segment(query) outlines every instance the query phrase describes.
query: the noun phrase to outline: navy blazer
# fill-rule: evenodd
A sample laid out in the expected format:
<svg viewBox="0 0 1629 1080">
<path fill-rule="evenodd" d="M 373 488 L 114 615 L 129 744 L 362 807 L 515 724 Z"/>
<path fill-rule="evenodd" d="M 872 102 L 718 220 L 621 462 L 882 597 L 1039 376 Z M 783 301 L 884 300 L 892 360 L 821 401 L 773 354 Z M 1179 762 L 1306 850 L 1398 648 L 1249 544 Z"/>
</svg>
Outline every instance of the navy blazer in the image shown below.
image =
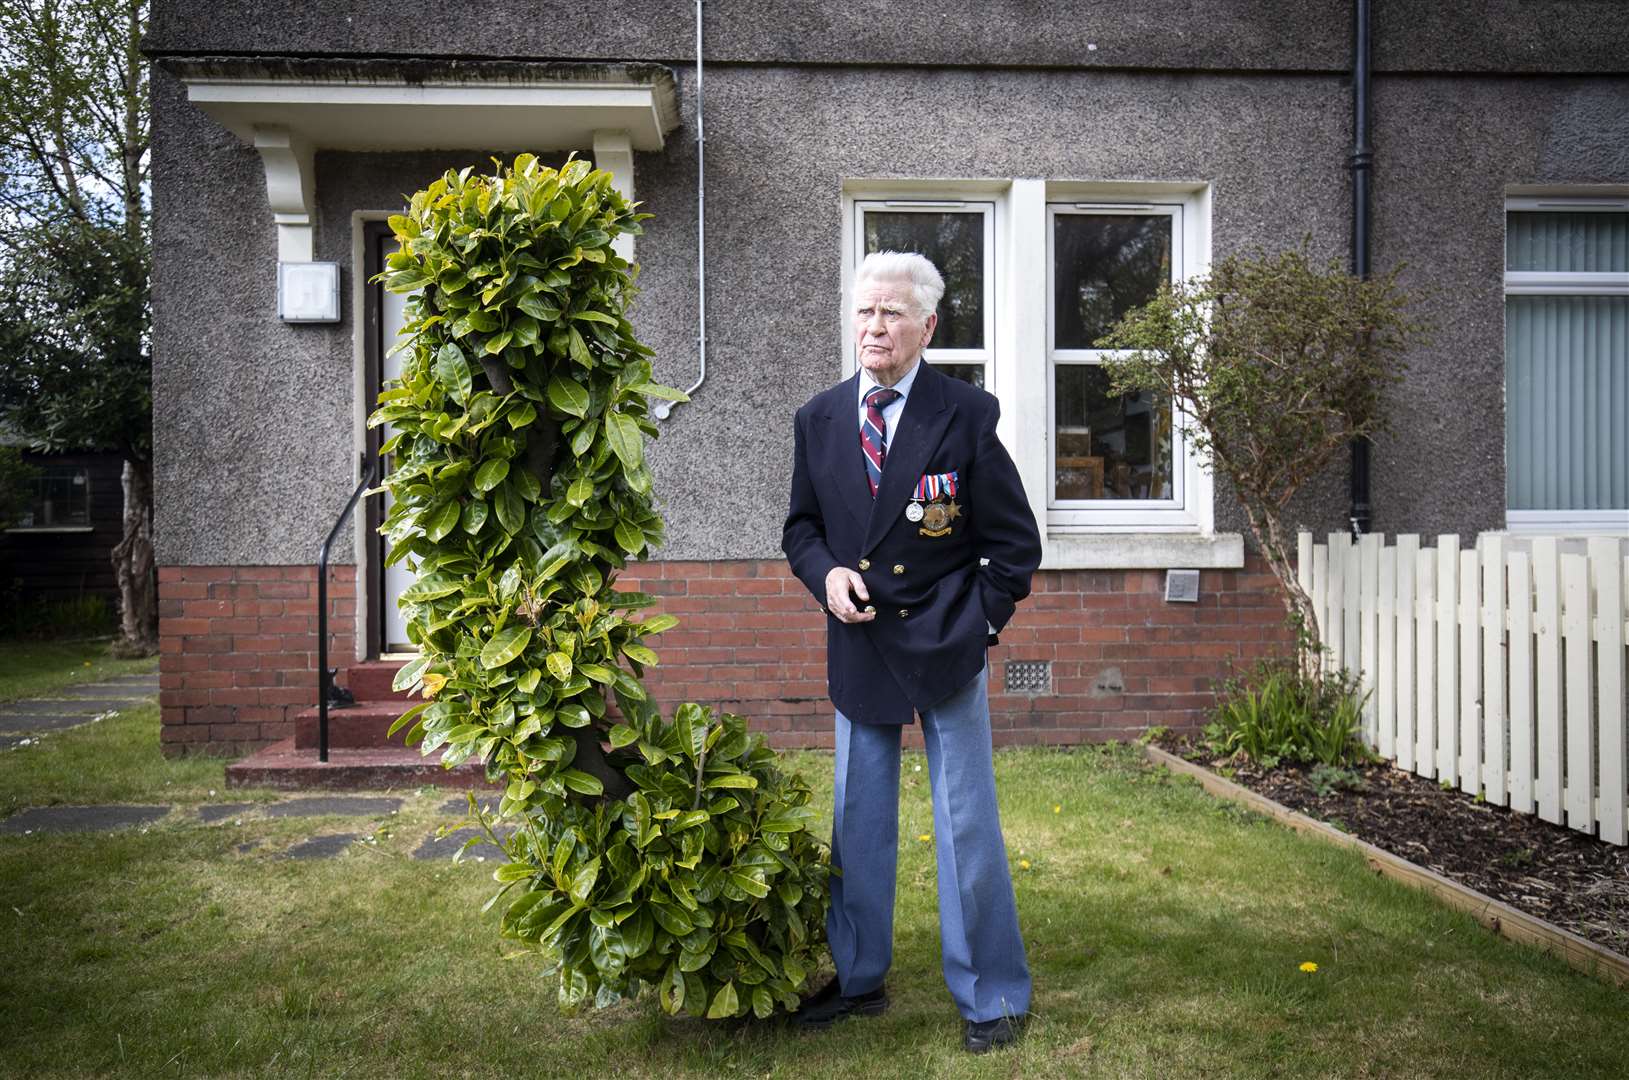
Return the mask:
<svg viewBox="0 0 1629 1080">
<path fill-rule="evenodd" d="M 827 573 L 840 564 L 858 572 L 866 584 L 876 619 L 848 625 L 827 612 L 829 694 L 834 705 L 853 723 L 907 724 L 976 677 L 986 661 L 990 627 L 1000 631 L 1028 592 L 1042 553 L 1039 534 L 1016 467 L 995 433 L 1000 405 L 994 396 L 921 363 L 888 447 L 877 497 L 872 499 L 859 438 L 858 373 L 809 400 L 796 414 L 793 476 L 782 545 L 792 569 L 825 610 Z M 928 536 L 904 515 L 920 476 L 957 471 L 960 515 L 950 521 L 948 535 Z"/>
</svg>

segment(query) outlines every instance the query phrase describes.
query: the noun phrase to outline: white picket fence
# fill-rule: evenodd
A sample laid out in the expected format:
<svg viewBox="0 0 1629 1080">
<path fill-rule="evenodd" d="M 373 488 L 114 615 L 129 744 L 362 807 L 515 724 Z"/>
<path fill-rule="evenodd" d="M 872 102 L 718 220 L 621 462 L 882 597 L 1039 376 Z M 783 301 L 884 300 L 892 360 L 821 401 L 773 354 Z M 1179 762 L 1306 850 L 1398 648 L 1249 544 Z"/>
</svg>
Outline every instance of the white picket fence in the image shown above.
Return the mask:
<svg viewBox="0 0 1629 1080">
<path fill-rule="evenodd" d="M 1586 832 L 1618 845 L 1629 845 L 1629 706 L 1626 702 L 1626 613 L 1629 609 L 1629 543 L 1616 538 L 1548 538 L 1482 534 L 1473 550 L 1461 550 L 1458 535 L 1439 535 L 1434 551 L 1406 533 L 1387 546 L 1382 535 L 1330 534 L 1325 545 L 1303 530 L 1298 537 L 1298 579 L 1312 599 L 1324 643 L 1332 650 L 1325 667 L 1358 672 L 1365 689 L 1373 689 L 1364 711 L 1364 736 L 1372 748 L 1404 769 L 1484 794 L 1486 801 Z"/>
</svg>

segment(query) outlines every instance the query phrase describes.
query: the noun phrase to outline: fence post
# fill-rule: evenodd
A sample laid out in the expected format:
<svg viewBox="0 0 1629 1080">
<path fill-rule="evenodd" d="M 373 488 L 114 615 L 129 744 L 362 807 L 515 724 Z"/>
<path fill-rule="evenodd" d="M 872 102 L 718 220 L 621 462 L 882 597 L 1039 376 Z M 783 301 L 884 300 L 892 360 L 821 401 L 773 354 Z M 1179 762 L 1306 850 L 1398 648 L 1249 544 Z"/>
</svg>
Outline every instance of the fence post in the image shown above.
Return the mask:
<svg viewBox="0 0 1629 1080">
<path fill-rule="evenodd" d="M 1387 758 L 1395 758 L 1399 747 L 1395 735 L 1397 727 L 1397 578 L 1399 547 L 1378 547 L 1376 582 L 1378 593 L 1376 608 L 1377 624 L 1377 638 L 1375 650 L 1376 724 L 1378 735 L 1378 753 Z"/>
<path fill-rule="evenodd" d="M 1480 745 L 1481 725 L 1481 653 L 1478 634 L 1480 601 L 1479 578 L 1479 552 L 1474 549 L 1459 551 L 1458 620 L 1459 705 L 1458 758 L 1459 785 L 1463 791 L 1474 795 L 1481 791 L 1482 756 Z"/>
<path fill-rule="evenodd" d="M 1567 825 L 1580 831 L 1593 832 L 1595 744 L 1594 711 L 1592 707 L 1593 623 L 1588 560 L 1584 555 L 1565 554 L 1560 557 L 1562 576 L 1562 620 L 1566 687 L 1565 698 L 1565 749 L 1566 763 L 1564 797 Z"/>
<path fill-rule="evenodd" d="M 1345 574 L 1346 564 L 1345 551 L 1350 542 L 1348 534 L 1341 532 L 1332 532 L 1327 535 L 1326 624 L 1326 644 L 1331 648 L 1325 670 L 1330 671 L 1338 669 L 1342 664 L 1344 655 L 1345 601 Z"/>
<path fill-rule="evenodd" d="M 1479 613 L 1482 637 L 1482 676 L 1483 753 L 1482 780 L 1488 802 L 1503 806 L 1507 799 L 1506 764 L 1506 723 L 1505 676 L 1509 664 L 1505 641 L 1505 615 L 1507 604 L 1504 537 L 1496 534 L 1480 536 L 1482 606 Z"/>
<path fill-rule="evenodd" d="M 1417 774 L 1434 778 L 1437 772 L 1435 723 L 1437 694 L 1436 659 L 1437 610 L 1436 605 L 1436 555 L 1428 548 L 1421 548 L 1416 555 L 1416 662 L 1417 688 L 1415 742 L 1415 770 Z"/>
<path fill-rule="evenodd" d="M 1513 810 L 1529 814 L 1534 813 L 1535 741 L 1534 680 L 1535 676 L 1533 624 L 1534 602 L 1532 566 L 1527 552 L 1512 551 L 1509 560 L 1509 602 L 1510 756 L 1509 769 L 1510 781 L 1509 804 Z"/>
<path fill-rule="evenodd" d="M 1629 822 L 1626 818 L 1627 784 L 1626 769 L 1626 718 L 1625 595 L 1626 566 L 1619 540 L 1600 536 L 1589 541 L 1588 550 L 1596 598 L 1596 626 L 1599 721 L 1599 818 L 1601 839 L 1620 845 L 1629 844 Z"/>
<path fill-rule="evenodd" d="M 1562 822 L 1562 791 L 1563 745 L 1561 677 L 1562 661 L 1560 586 L 1557 540 L 1551 536 L 1533 540 L 1534 615 L 1536 690 L 1536 797 L 1539 817 L 1557 824 Z"/>
<path fill-rule="evenodd" d="M 1412 533 L 1397 536 L 1396 547 L 1397 590 L 1396 595 L 1396 647 L 1397 667 L 1396 690 L 1397 723 L 1396 728 L 1396 754 L 1398 767 L 1413 772 L 1416 766 L 1415 735 L 1418 718 L 1416 675 L 1416 579 L 1419 561 L 1419 537 Z"/>
<path fill-rule="evenodd" d="M 1437 538 L 1436 558 L 1437 562 L 1436 587 L 1437 698 L 1435 740 L 1437 778 L 1458 785 L 1458 697 L 1459 683 L 1457 659 L 1458 636 L 1456 632 L 1458 596 L 1459 539 L 1457 534 L 1440 534 Z"/>
</svg>

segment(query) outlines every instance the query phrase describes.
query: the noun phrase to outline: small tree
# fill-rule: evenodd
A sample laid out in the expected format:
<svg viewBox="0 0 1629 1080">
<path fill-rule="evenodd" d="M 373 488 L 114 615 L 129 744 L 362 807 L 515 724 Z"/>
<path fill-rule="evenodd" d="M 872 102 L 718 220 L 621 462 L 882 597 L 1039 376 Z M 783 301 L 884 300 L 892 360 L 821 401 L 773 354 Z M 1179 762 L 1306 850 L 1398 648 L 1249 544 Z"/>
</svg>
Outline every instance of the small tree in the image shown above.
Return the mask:
<svg viewBox="0 0 1629 1080">
<path fill-rule="evenodd" d="M 1130 351 L 1130 355 L 1107 366 L 1113 393 L 1153 392 L 1175 401 L 1190 418 L 1193 442 L 1211 470 L 1226 475 L 1241 498 L 1252 534 L 1281 587 L 1288 615 L 1297 628 L 1302 674 L 1321 683 L 1321 644 L 1311 602 L 1293 569 L 1294 539 L 1286 534 L 1281 516 L 1293 495 L 1351 442 L 1386 430 L 1390 391 L 1404 378 L 1406 353 L 1424 340 L 1425 326 L 1407 315 L 1408 298 L 1396 287 L 1396 270 L 1375 279 L 1357 278 L 1332 261 L 1322 271 L 1311 264 L 1303 250 L 1223 258 L 1207 276 L 1163 287 L 1153 301 L 1126 314 L 1097 346 Z"/>
<path fill-rule="evenodd" d="M 150 655 L 157 651 L 157 584 L 153 545 L 150 313 L 150 235 L 147 193 L 150 159 L 150 117 L 146 62 L 139 51 L 148 16 L 147 0 L 14 0 L 0 8 L 0 418 L 37 448 L 49 450 L 112 449 L 123 455 L 123 536 L 110 555 L 120 594 L 121 634 L 113 649 L 119 655 Z"/>
<path fill-rule="evenodd" d="M 808 829 L 815 816 L 807 784 L 779 770 L 775 754 L 740 718 L 684 703 L 664 722 L 638 678 L 659 657 L 643 641 L 677 624 L 671 615 L 639 616 L 654 598 L 614 587 L 617 572 L 663 538 L 642 443 L 657 430 L 647 416 L 647 398 L 685 399 L 683 394 L 652 382 L 651 351 L 636 340 L 627 317 L 635 271 L 611 247 L 617 233 L 638 233 L 641 218 L 602 172 L 574 160 L 556 172 L 523 155 L 494 177 L 451 171 L 412 197 L 409 213 L 390 219 L 400 245 L 382 276 L 389 290 L 414 293 L 407 306 L 402 377 L 384 388 L 369 426 L 389 422 L 401 429 L 382 448 L 393 456 L 387 564 L 407 557 L 418 578 L 401 596 L 408 634 L 423 654 L 400 671 L 395 685 L 430 697 L 396 722 L 448 766 L 476 757 L 505 788 L 496 817 L 518 822 L 495 878 L 520 894 L 506 907 L 501 932 L 540 951 L 558 977 L 561 1003 L 608 1002 L 654 986 L 662 1008 L 715 1018 L 794 1007 L 823 935 L 829 854 Z M 471 808 L 495 842 L 492 818 Z"/>
</svg>

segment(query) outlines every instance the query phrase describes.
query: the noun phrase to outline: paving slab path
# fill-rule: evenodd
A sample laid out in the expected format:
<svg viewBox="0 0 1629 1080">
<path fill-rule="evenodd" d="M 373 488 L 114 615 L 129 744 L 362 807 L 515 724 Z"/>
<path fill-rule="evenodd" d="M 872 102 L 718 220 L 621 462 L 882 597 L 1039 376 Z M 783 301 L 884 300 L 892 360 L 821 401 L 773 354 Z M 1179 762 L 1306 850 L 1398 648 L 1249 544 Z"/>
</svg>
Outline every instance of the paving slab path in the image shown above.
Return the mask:
<svg viewBox="0 0 1629 1080">
<path fill-rule="evenodd" d="M 113 711 L 149 704 L 158 692 L 157 675 L 136 673 L 67 687 L 36 697 L 0 704 L 0 741 L 0 748 L 20 745 L 32 733 L 58 731 L 93 721 Z"/>
<path fill-rule="evenodd" d="M 172 808 L 166 805 L 94 805 L 90 806 L 55 806 L 27 808 L 0 822 L 0 835 L 27 835 L 33 833 L 55 833 L 101 831 L 153 823 L 165 817 Z"/>
</svg>

